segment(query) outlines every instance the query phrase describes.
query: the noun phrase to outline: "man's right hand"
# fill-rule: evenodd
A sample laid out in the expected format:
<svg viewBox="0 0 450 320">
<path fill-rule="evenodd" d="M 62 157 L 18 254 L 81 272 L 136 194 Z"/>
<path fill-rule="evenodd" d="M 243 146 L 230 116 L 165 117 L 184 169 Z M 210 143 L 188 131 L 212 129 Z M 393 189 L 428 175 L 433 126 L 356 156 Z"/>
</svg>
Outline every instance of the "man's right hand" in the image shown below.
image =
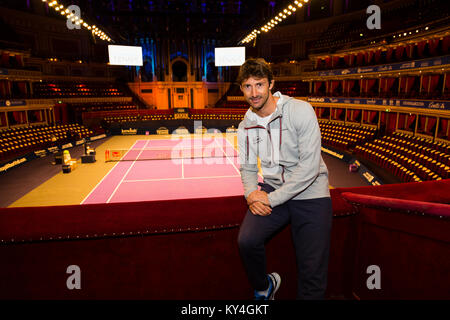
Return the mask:
<svg viewBox="0 0 450 320">
<path fill-rule="evenodd" d="M 255 215 L 266 216 L 271 214 L 272 209 L 271 207 L 266 205 L 261 202 L 257 201 L 254 202 L 249 205 L 249 207 L 250 211 Z"/>
</svg>

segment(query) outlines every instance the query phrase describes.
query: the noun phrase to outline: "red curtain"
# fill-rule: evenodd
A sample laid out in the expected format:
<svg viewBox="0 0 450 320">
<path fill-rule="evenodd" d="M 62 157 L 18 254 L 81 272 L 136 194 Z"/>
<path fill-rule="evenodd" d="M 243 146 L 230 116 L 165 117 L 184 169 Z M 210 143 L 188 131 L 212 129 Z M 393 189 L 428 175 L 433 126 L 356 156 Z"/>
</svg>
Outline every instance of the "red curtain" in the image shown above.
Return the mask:
<svg viewBox="0 0 450 320">
<path fill-rule="evenodd" d="M 426 93 L 430 92 L 428 90 L 428 86 L 430 78 L 430 76 L 426 75 L 424 75 L 422 79 L 422 85 L 421 92 L 426 92 Z"/>
<path fill-rule="evenodd" d="M 340 108 L 337 108 L 333 109 L 333 117 L 331 118 L 335 119 L 339 119 L 340 116 L 344 110 L 345 109 Z"/>
<path fill-rule="evenodd" d="M 401 77 L 400 80 L 400 91 L 403 92 L 408 93 L 412 87 L 414 83 L 415 79 L 415 77 Z"/>
<path fill-rule="evenodd" d="M 6 98 L 7 93 L 6 88 L 6 81 L 0 81 L 0 97 Z"/>
<path fill-rule="evenodd" d="M 323 82 L 324 81 L 315 81 L 314 86 L 314 93 L 318 93 L 321 86 L 322 86 Z"/>
<path fill-rule="evenodd" d="M 387 62 L 388 62 L 392 61 L 393 49 L 391 46 L 389 49 L 388 47 L 386 54 L 386 58 Z"/>
<path fill-rule="evenodd" d="M 355 80 L 345 80 L 345 82 L 346 92 L 344 93 L 350 93 L 350 92 L 353 88 L 355 84 Z"/>
<path fill-rule="evenodd" d="M 339 61 L 339 56 L 333 56 L 332 59 L 332 67 L 336 67 Z"/>
<path fill-rule="evenodd" d="M 435 39 L 433 39 L 429 40 L 429 50 L 431 55 L 435 55 L 436 53 L 439 42 L 439 39 L 437 38 Z"/>
<path fill-rule="evenodd" d="M 0 112 L 0 126 L 6 126 L 6 113 L 2 112 L 1 114 Z"/>
<path fill-rule="evenodd" d="M 17 123 L 21 123 L 21 116 L 19 111 L 13 111 L 13 117 Z"/>
<path fill-rule="evenodd" d="M 422 41 L 418 43 L 417 44 L 417 52 L 419 57 L 424 57 L 424 50 L 426 43 L 426 41 Z"/>
<path fill-rule="evenodd" d="M 395 55 L 397 60 L 401 60 L 403 53 L 405 49 L 405 47 L 404 46 L 400 46 L 396 48 Z"/>
<path fill-rule="evenodd" d="M 35 118 L 36 116 L 36 121 L 39 122 L 43 121 L 42 120 L 42 115 L 40 111 L 38 110 L 34 112 Z"/>
<path fill-rule="evenodd" d="M 413 123 L 416 118 L 416 115 L 414 114 L 410 114 L 412 115 L 408 115 L 407 124 L 408 129 L 409 127 L 412 123 Z"/>
<path fill-rule="evenodd" d="M 426 116 L 419 116 L 419 120 L 418 129 L 420 131 L 427 131 L 425 129 Z"/>
<path fill-rule="evenodd" d="M 9 54 L 4 52 L 2 53 L 1 62 L 1 66 L 5 67 L 9 67 Z"/>
<path fill-rule="evenodd" d="M 380 119 L 380 123 L 381 125 L 385 125 L 386 123 L 386 112 L 381 112 Z"/>
<path fill-rule="evenodd" d="M 17 84 L 21 93 L 25 95 L 27 94 L 27 89 L 26 82 L 18 82 Z"/>
<path fill-rule="evenodd" d="M 376 50 L 374 54 L 374 59 L 375 63 L 379 63 L 381 58 L 381 50 Z"/>
<path fill-rule="evenodd" d="M 367 123 L 371 124 L 376 116 L 377 112 L 378 111 L 364 111 L 364 121 Z"/>
<path fill-rule="evenodd" d="M 367 79 L 366 82 L 367 88 L 366 92 L 369 92 L 374 85 L 376 81 L 376 79 Z"/>
<path fill-rule="evenodd" d="M 359 66 L 363 64 L 364 54 L 361 52 L 360 51 L 357 55 L 356 60 L 356 64 Z"/>
<path fill-rule="evenodd" d="M 399 114 L 398 127 L 398 129 L 403 129 L 405 128 L 405 124 L 406 114 Z"/>
<path fill-rule="evenodd" d="M 328 68 L 332 67 L 331 66 L 331 59 L 330 57 L 326 57 L 325 60 L 325 66 Z"/>
<path fill-rule="evenodd" d="M 366 93 L 366 79 L 361 79 L 360 82 L 361 93 Z"/>
<path fill-rule="evenodd" d="M 23 56 L 21 55 L 15 55 L 16 63 L 17 61 L 18 66 L 23 67 L 24 65 Z"/>
<path fill-rule="evenodd" d="M 439 75 L 431 75 L 430 78 L 430 93 L 431 93 L 436 89 L 439 79 Z"/>
<path fill-rule="evenodd" d="M 442 43 L 442 48 L 443 54 L 448 54 L 449 52 L 450 40 L 450 36 L 447 36 L 443 38 Z"/>
<path fill-rule="evenodd" d="M 450 73 L 447 73 L 446 76 L 445 87 L 446 89 L 450 89 Z"/>
<path fill-rule="evenodd" d="M 395 113 L 388 113 L 388 122 L 389 120 L 388 126 L 388 130 L 390 131 L 394 131 L 396 128 L 396 120 L 397 114 Z"/>
<path fill-rule="evenodd" d="M 373 59 L 374 54 L 373 51 L 370 51 L 366 52 L 366 62 L 367 64 L 371 64 Z"/>
<path fill-rule="evenodd" d="M 425 127 L 425 132 L 433 133 L 431 131 L 436 123 L 437 122 L 437 118 L 435 117 L 428 117 L 428 122 L 426 128 Z"/>
<path fill-rule="evenodd" d="M 334 80 L 330 81 L 329 93 L 331 93 L 332 94 L 338 86 L 340 82 L 339 80 Z"/>
<path fill-rule="evenodd" d="M 390 90 L 393 85 L 395 81 L 395 78 L 383 78 L 385 79 L 380 79 L 382 80 L 381 89 L 384 92 L 386 92 Z"/>
<path fill-rule="evenodd" d="M 439 129 L 439 133 L 442 135 L 446 136 L 448 132 L 449 119 L 440 119 Z"/>
<path fill-rule="evenodd" d="M 345 55 L 344 58 L 345 64 L 348 66 L 352 65 L 351 64 L 351 55 Z"/>
</svg>

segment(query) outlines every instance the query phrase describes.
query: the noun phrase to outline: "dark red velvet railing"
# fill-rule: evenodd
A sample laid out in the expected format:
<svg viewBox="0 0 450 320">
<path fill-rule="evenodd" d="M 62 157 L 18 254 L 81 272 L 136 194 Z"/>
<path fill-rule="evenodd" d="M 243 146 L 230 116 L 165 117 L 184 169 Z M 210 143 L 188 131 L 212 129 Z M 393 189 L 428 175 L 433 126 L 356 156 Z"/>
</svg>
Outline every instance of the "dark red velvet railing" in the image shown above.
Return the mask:
<svg viewBox="0 0 450 320">
<path fill-rule="evenodd" d="M 238 229 L 247 207 L 243 197 L 234 197 L 165 201 L 0 209 L 0 299 L 252 299 L 252 293 L 240 261 L 237 245 Z M 443 208 L 444 212 L 439 211 L 439 216 L 448 216 L 447 208 L 450 201 L 450 180 L 446 180 L 367 187 L 332 189 L 333 217 L 327 297 L 333 299 L 352 298 L 373 299 L 433 298 L 450 299 L 450 293 L 441 289 L 450 287 L 449 242 L 450 226 L 448 220 L 428 215 L 436 208 Z M 283 283 L 278 295 L 278 299 L 295 299 L 296 287 L 295 259 L 289 227 L 274 237 L 267 245 L 268 270 L 280 272 Z M 368 275 L 365 271 L 369 265 L 380 265 L 382 290 L 370 291 L 366 286 Z M 70 266 L 78 266 L 81 271 L 81 289 L 68 289 L 66 282 L 71 275 L 66 269 Z M 430 203 L 417 205 L 419 201 Z M 432 202 L 448 205 L 439 206 Z"/>
</svg>

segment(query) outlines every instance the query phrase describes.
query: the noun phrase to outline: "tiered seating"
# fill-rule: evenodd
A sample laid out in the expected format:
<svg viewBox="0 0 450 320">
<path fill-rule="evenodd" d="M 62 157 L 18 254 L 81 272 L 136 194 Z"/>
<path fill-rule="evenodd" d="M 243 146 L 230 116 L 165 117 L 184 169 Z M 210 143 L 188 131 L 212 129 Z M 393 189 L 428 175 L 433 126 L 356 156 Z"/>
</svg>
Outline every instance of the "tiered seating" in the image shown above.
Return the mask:
<svg viewBox="0 0 450 320">
<path fill-rule="evenodd" d="M 244 117 L 244 114 L 216 114 L 211 113 L 207 114 L 194 114 L 190 115 L 190 119 L 197 120 L 235 120 L 242 121 Z"/>
<path fill-rule="evenodd" d="M 244 100 L 228 100 L 224 103 L 223 107 L 226 108 L 240 108 L 247 109 L 249 108 L 249 104 Z"/>
<path fill-rule="evenodd" d="M 297 81 L 276 81 L 274 87 L 273 92 L 279 91 L 283 94 L 293 97 L 307 96 L 309 91 L 309 85 L 307 82 Z"/>
<path fill-rule="evenodd" d="M 155 114 L 157 115 L 131 115 L 109 116 L 104 118 L 104 119 L 108 124 L 115 123 L 132 122 L 143 121 L 152 121 L 169 120 L 173 120 L 174 118 L 173 114 L 167 115 L 159 115 Z"/>
<path fill-rule="evenodd" d="M 35 98 L 62 98 L 85 97 L 106 97 L 123 96 L 125 95 L 118 85 L 113 83 L 95 82 L 73 82 L 51 81 L 43 81 L 41 82 L 37 82 L 33 84 L 33 90 Z"/>
<path fill-rule="evenodd" d="M 317 52 L 327 52 L 339 50 L 340 48 L 359 47 L 366 46 L 374 41 L 379 42 L 388 38 L 392 35 L 411 31 L 411 34 L 421 26 L 427 26 L 430 28 L 437 28 L 448 25 L 448 2 L 444 0 L 417 0 L 417 1 L 401 4 L 401 1 L 398 6 L 382 9 L 382 34 L 376 30 L 369 30 L 366 25 L 366 21 L 358 17 L 350 21 L 341 21 L 331 24 L 328 28 L 319 38 L 314 45 L 312 51 Z M 434 52 L 431 50 L 424 53 L 424 57 L 436 56 L 447 53 L 438 51 Z M 330 69 L 330 65 L 319 63 L 316 70 Z M 405 56 L 399 55 L 396 61 L 405 61 Z M 359 66 L 365 65 L 365 62 L 360 62 Z M 405 18 L 398 19 L 400 16 Z"/>
<path fill-rule="evenodd" d="M 364 143 L 365 141 L 373 139 L 376 133 L 376 129 L 371 127 L 363 127 L 355 125 L 345 125 L 322 120 L 319 120 L 319 124 L 321 132 L 322 142 L 323 144 L 336 147 L 341 149 L 348 150 L 352 149 L 358 144 Z"/>
<path fill-rule="evenodd" d="M 355 152 L 368 159 L 389 170 L 404 181 L 415 181 L 436 180 L 445 179 L 450 177 L 450 147 L 442 143 L 435 143 L 419 137 L 414 137 L 399 133 L 394 133 L 379 139 L 377 139 L 372 142 L 368 142 L 364 145 L 355 147 Z"/>
<path fill-rule="evenodd" d="M 21 155 L 37 150 L 42 149 L 61 144 L 66 142 L 91 136 L 94 133 L 81 125 L 75 124 L 70 124 L 68 125 L 42 126 L 34 126 L 18 128 L 13 128 L 0 131 L 0 159 L 6 159 Z"/>
<path fill-rule="evenodd" d="M 75 109 L 78 112 L 86 112 L 105 111 L 136 110 L 137 110 L 137 106 L 135 104 L 131 103 L 123 103 L 121 102 L 117 103 L 113 102 L 114 103 L 106 103 L 100 102 L 102 103 L 77 104 L 71 104 L 71 107 Z"/>
</svg>

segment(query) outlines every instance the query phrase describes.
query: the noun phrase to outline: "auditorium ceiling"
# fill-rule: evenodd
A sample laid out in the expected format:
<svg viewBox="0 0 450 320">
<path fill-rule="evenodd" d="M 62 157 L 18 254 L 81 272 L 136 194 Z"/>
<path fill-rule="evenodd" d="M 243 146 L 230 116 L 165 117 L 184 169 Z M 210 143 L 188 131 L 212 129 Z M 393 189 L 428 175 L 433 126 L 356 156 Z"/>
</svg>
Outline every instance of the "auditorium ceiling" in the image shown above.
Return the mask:
<svg viewBox="0 0 450 320">
<path fill-rule="evenodd" d="M 178 39 L 215 39 L 233 46 L 252 29 L 259 26 L 267 19 L 289 2 L 289 0 L 172 0 L 168 1 L 162 0 L 58 0 L 57 3 L 65 6 L 76 5 L 80 7 L 82 17 L 101 28 L 117 43 L 132 43 L 135 39 L 148 38 L 159 39 L 163 38 Z M 47 0 L 47 4 L 40 0 L 0 0 L 1 6 L 63 18 L 58 13 L 51 9 L 43 10 L 43 8 L 54 0 Z"/>
</svg>

